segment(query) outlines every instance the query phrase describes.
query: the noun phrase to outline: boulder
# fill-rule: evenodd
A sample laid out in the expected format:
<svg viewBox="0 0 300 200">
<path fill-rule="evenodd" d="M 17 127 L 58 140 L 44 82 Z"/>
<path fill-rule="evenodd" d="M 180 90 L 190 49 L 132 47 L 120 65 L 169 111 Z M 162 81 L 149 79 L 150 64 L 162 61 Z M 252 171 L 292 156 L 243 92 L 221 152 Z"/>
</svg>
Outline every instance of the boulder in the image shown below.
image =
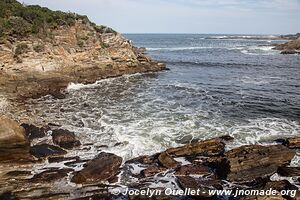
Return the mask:
<svg viewBox="0 0 300 200">
<path fill-rule="evenodd" d="M 217 169 L 218 174 L 222 177 L 230 181 L 235 182 L 249 182 L 261 177 L 269 176 L 277 172 L 278 167 L 288 164 L 292 160 L 296 152 L 282 145 L 263 146 L 259 145 L 246 145 L 229 151 L 226 153 L 224 159 L 218 160 Z"/>
<path fill-rule="evenodd" d="M 179 166 L 179 163 L 171 157 L 168 153 L 164 152 L 160 154 L 158 158 L 160 164 L 165 167 L 169 169 L 171 168 L 175 168 Z"/>
<path fill-rule="evenodd" d="M 225 144 L 220 140 L 222 139 L 208 139 L 210 140 L 199 141 L 179 147 L 175 148 L 171 148 L 166 151 L 169 155 L 174 157 L 189 156 L 194 155 L 209 156 L 220 155 L 224 153 L 225 149 Z"/>
<path fill-rule="evenodd" d="M 52 131 L 52 137 L 53 143 L 63 148 L 67 149 L 71 149 L 73 148 L 81 145 L 80 141 L 76 139 L 75 135 L 74 133 L 67 130 L 59 129 Z"/>
<path fill-rule="evenodd" d="M 104 181 L 109 179 L 113 177 L 117 174 L 119 173 L 119 169 L 122 163 L 122 158 L 113 154 L 109 153 L 102 152 L 97 156 L 93 159 L 86 163 L 85 167 L 80 171 L 75 173 L 76 174 L 72 177 L 71 181 L 78 184 L 91 183 L 95 183 Z"/>
<path fill-rule="evenodd" d="M 29 153 L 30 145 L 26 137 L 25 130 L 16 122 L 8 118 L 4 117 L 0 117 L 0 162 L 3 161 L 28 161 L 32 160 L 32 155 L 31 157 Z"/>
<path fill-rule="evenodd" d="M 67 152 L 59 147 L 53 145 L 47 144 L 41 144 L 33 146 L 30 149 L 30 153 L 37 158 L 42 158 L 50 156 L 54 156 L 63 155 L 67 153 Z"/>
<path fill-rule="evenodd" d="M 20 125 L 25 129 L 25 131 L 26 135 L 29 140 L 32 140 L 37 138 L 41 138 L 45 136 L 46 136 L 46 134 L 49 129 L 42 127 L 40 128 L 36 126 L 31 124 L 26 124 L 24 123 Z"/>
</svg>

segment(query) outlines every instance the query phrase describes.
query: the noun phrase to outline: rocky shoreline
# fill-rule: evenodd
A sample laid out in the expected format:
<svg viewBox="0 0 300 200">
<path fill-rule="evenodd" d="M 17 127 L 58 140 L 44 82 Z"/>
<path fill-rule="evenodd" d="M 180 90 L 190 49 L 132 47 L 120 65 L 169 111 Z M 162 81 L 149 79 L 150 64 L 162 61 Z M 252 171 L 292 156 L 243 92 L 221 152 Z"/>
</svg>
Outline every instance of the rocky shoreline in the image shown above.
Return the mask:
<svg viewBox="0 0 300 200">
<path fill-rule="evenodd" d="M 72 154 L 73 150 L 83 150 L 92 144 L 82 144 L 76 137 L 75 133 L 52 126 L 38 127 L 26 124 L 21 125 L 10 119 L 1 116 L 0 123 L 0 142 L 1 146 L 0 157 L 0 199 L 115 199 L 122 196 L 126 199 L 154 199 L 143 195 L 129 195 L 125 196 L 119 193 L 124 192 L 128 188 L 132 191 L 150 188 L 154 190 L 165 191 L 169 188 L 186 191 L 200 189 L 202 194 L 186 196 L 176 195 L 157 195 L 155 199 L 170 199 L 176 196 L 180 199 L 221 199 L 226 197 L 209 195 L 208 190 L 213 189 L 230 189 L 234 191 L 242 189 L 252 189 L 267 190 L 271 188 L 278 191 L 284 190 L 297 191 L 296 196 L 256 197 L 249 198 L 242 195 L 229 198 L 234 199 L 300 199 L 299 186 L 299 178 L 300 174 L 299 163 L 295 166 L 290 163 L 295 157 L 299 156 L 300 138 L 277 139 L 276 144 L 264 145 L 247 145 L 228 150 L 225 146 L 235 139 L 227 136 L 200 141 L 196 141 L 179 147 L 171 148 L 153 155 L 146 155 L 124 161 L 120 156 L 109 153 L 99 147 L 98 155 L 87 158 Z M 274 176 L 282 177 L 275 180 Z"/>
<path fill-rule="evenodd" d="M 292 40 L 288 42 L 283 44 L 279 44 L 274 47 L 275 50 L 277 50 L 281 51 L 281 54 L 300 54 L 300 37 L 296 37 L 298 38 Z"/>
</svg>

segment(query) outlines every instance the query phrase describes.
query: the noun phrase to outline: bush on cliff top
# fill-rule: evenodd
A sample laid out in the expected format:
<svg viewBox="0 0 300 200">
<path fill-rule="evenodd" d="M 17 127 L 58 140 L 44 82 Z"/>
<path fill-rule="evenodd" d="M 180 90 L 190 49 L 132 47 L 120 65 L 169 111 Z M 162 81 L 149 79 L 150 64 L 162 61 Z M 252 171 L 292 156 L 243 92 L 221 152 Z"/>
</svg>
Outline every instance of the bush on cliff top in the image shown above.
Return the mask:
<svg viewBox="0 0 300 200">
<path fill-rule="evenodd" d="M 34 34 L 47 35 L 48 30 L 55 29 L 61 26 L 73 26 L 77 20 L 82 20 L 83 23 L 90 23 L 97 31 L 102 33 L 106 31 L 109 32 L 116 32 L 111 29 L 101 25 L 99 29 L 95 24 L 90 22 L 87 16 L 84 16 L 73 13 L 67 13 L 60 11 L 53 11 L 47 8 L 36 5 L 24 5 L 15 0 L 0 0 L 0 37 L 11 36 L 19 38 L 29 36 L 27 35 Z"/>
</svg>

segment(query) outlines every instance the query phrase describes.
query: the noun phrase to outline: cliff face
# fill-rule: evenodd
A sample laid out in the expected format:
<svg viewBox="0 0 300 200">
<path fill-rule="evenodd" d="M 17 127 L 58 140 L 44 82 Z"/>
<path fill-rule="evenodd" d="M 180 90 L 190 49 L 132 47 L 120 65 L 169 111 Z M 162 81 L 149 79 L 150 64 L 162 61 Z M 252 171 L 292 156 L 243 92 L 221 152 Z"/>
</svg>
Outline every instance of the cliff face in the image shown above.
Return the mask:
<svg viewBox="0 0 300 200">
<path fill-rule="evenodd" d="M 112 77 L 140 72 L 159 71 L 165 68 L 164 64 L 153 61 L 145 55 L 143 51 L 134 47 L 131 42 L 118 33 L 109 28 L 96 26 L 88 20 L 75 18 L 71 25 L 61 25 L 54 28 L 47 28 L 39 32 L 45 32 L 48 34 L 28 34 L 25 36 L 19 37 L 6 30 L 6 32 L 0 41 L 0 91 L 21 97 L 38 97 L 42 95 L 49 94 L 55 95 L 70 82 L 75 82 L 90 83 L 102 78 Z M 13 18 L 9 15 L 9 19 Z"/>
</svg>

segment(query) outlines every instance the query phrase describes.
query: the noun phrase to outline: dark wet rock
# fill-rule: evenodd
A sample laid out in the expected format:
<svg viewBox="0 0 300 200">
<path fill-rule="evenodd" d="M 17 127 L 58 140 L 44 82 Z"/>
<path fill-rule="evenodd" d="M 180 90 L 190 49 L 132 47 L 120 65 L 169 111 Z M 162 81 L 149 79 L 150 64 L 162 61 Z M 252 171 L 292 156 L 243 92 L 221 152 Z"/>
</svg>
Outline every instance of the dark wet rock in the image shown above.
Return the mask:
<svg viewBox="0 0 300 200">
<path fill-rule="evenodd" d="M 220 155 L 224 153 L 225 144 L 219 139 L 209 139 L 211 140 L 207 140 L 195 142 L 179 147 L 175 148 L 171 148 L 166 151 L 170 156 L 177 157 L 194 155 L 198 155 L 209 156 Z"/>
<path fill-rule="evenodd" d="M 59 127 L 61 127 L 61 125 L 54 123 L 48 123 L 48 126 Z"/>
<path fill-rule="evenodd" d="M 23 127 L 19 126 L 20 125 L 16 122 L 8 118 L 4 117 L 0 117 L 0 162 L 6 162 L 19 161 L 17 162 L 26 161 L 32 161 L 33 159 L 29 152 L 30 145 L 26 137 L 25 131 Z"/>
<path fill-rule="evenodd" d="M 164 167 L 156 166 L 151 166 L 146 169 L 142 170 L 142 172 L 141 172 L 144 177 L 151 177 L 159 173 L 167 171 L 168 169 Z"/>
<path fill-rule="evenodd" d="M 51 130 L 50 129 L 50 128 L 41 127 L 41 128 L 31 124 L 24 124 L 24 123 L 20 125 L 25 129 L 26 135 L 30 141 L 31 140 L 38 138 L 41 138 L 45 136 L 46 136 L 47 131 Z"/>
<path fill-rule="evenodd" d="M 0 195 L 0 199 L 3 200 L 19 200 L 19 199 L 15 194 L 10 191 L 6 192 L 5 192 L 1 194 Z"/>
<path fill-rule="evenodd" d="M 78 184 L 89 183 L 94 183 L 104 181 L 109 179 L 113 177 L 117 174 L 119 173 L 119 169 L 122 163 L 122 158 L 113 154 L 109 153 L 102 152 L 97 156 L 93 159 L 87 162 L 85 167 L 80 171 L 76 172 L 71 181 Z"/>
<path fill-rule="evenodd" d="M 73 157 L 49 157 L 48 160 L 49 163 L 55 163 L 68 161 L 75 160 L 77 161 L 81 159 L 80 158 L 79 156 L 75 156 Z"/>
<path fill-rule="evenodd" d="M 300 51 L 292 50 L 284 50 L 280 52 L 282 53 L 280 54 L 286 54 L 284 55 L 291 54 L 300 54 Z"/>
<path fill-rule="evenodd" d="M 15 171 L 11 171 L 7 173 L 6 172 L 6 176 L 14 177 L 23 176 L 27 176 L 31 175 L 31 171 L 23 171 L 17 170 Z"/>
<path fill-rule="evenodd" d="M 80 146 L 81 144 L 79 140 L 77 140 L 74 133 L 67 130 L 59 129 L 57 129 L 52 131 L 52 135 L 53 143 L 63 148 L 68 149 L 72 149 L 72 148 Z"/>
<path fill-rule="evenodd" d="M 165 167 L 169 169 L 173 168 L 177 168 L 179 165 L 179 163 L 168 154 L 169 153 L 164 152 L 160 154 L 158 158 L 160 164 Z"/>
<path fill-rule="evenodd" d="M 206 176 L 212 174 L 212 172 L 209 167 L 202 165 L 188 164 L 190 165 L 186 165 L 182 166 L 177 170 L 176 169 L 175 175 L 178 176 L 196 175 L 201 176 Z"/>
<path fill-rule="evenodd" d="M 75 170 L 68 168 L 64 169 L 56 169 L 44 171 L 40 173 L 33 176 L 34 177 L 28 180 L 31 182 L 51 182 L 56 180 L 61 179 L 67 176 L 67 174 Z"/>
<path fill-rule="evenodd" d="M 33 146 L 30 149 L 30 153 L 37 158 L 42 158 L 50 156 L 54 156 L 63 155 L 67 153 L 67 152 L 59 147 L 53 145 L 47 144 L 41 144 Z"/>
<path fill-rule="evenodd" d="M 282 166 L 280 167 L 279 167 L 277 172 L 278 172 L 279 175 L 287 177 L 300 176 L 300 167 L 290 167 Z"/>
<path fill-rule="evenodd" d="M 246 145 L 229 151 L 225 154 L 225 158 L 218 160 L 217 169 L 218 174 L 222 177 L 230 181 L 239 182 L 249 182 L 255 180 L 256 178 L 269 176 L 273 174 L 277 171 L 278 167 L 288 164 L 295 155 L 295 151 L 291 150 L 286 147 L 282 145 L 263 146 L 259 145 Z"/>
<path fill-rule="evenodd" d="M 235 138 L 229 135 L 223 135 L 225 136 L 221 136 L 218 138 L 224 141 L 233 141 L 234 139 Z"/>
</svg>

